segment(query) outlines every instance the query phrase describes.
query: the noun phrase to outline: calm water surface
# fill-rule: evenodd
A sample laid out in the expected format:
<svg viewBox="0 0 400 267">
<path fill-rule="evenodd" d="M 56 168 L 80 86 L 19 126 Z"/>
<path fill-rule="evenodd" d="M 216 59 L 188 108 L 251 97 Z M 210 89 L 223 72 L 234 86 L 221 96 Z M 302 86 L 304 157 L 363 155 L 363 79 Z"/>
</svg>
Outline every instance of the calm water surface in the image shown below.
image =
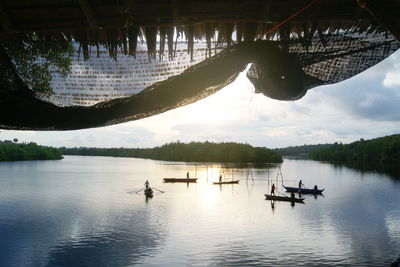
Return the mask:
<svg viewBox="0 0 400 267">
<path fill-rule="evenodd" d="M 240 180 L 239 184 L 221 186 L 211 184 L 218 179 L 221 165 L 208 166 L 123 158 L 66 156 L 62 161 L 0 162 L 0 266 L 242 266 L 389 266 L 391 261 L 400 256 L 400 181 L 383 174 L 358 171 L 344 167 L 304 160 L 286 160 L 281 166 L 285 185 L 294 186 L 301 177 L 306 186 L 311 187 L 315 184 L 326 189 L 323 196 L 306 196 L 305 203 L 293 206 L 289 203 L 266 201 L 263 194 L 268 192 L 268 176 L 275 181 L 278 166 L 235 169 L 232 175 Z M 200 178 L 197 184 L 162 184 L 162 177 L 185 177 L 187 171 Z M 154 198 L 146 200 L 142 192 L 136 194 L 147 178 L 151 185 L 165 193 L 156 192 Z M 232 170 L 224 167 L 224 176 L 231 179 Z M 279 192 L 283 191 L 279 180 Z"/>
</svg>

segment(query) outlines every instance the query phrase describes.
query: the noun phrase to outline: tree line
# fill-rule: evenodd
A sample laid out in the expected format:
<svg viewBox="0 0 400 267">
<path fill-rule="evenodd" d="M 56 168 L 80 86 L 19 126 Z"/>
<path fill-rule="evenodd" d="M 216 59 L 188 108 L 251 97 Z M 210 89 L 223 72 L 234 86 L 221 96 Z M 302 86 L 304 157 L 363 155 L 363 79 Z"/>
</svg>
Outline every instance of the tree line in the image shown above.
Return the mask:
<svg viewBox="0 0 400 267">
<path fill-rule="evenodd" d="M 26 143 L 19 144 L 13 143 L 10 141 L 0 141 L 0 161 L 8 161 L 31 160 L 45 160 L 62 159 L 63 157 L 59 150 L 56 148 L 50 147 L 40 146 L 33 142 L 24 144 Z"/>
<path fill-rule="evenodd" d="M 304 144 L 306 145 L 296 146 L 291 146 L 283 148 L 279 148 L 273 149 L 282 155 L 283 156 L 306 156 L 311 152 L 315 150 L 319 150 L 320 149 L 329 147 L 333 145 L 334 144 L 322 144 L 312 145 L 308 145 Z"/>
<path fill-rule="evenodd" d="M 108 156 L 121 157 L 132 157 L 152 159 L 156 160 L 175 161 L 198 162 L 222 162 L 245 163 L 278 163 L 283 161 L 279 153 L 271 149 L 260 147 L 254 147 L 250 145 L 231 142 L 222 143 L 204 142 L 199 142 L 184 143 L 178 142 L 167 143 L 162 146 L 151 148 L 96 148 L 78 147 L 72 148 L 60 147 L 61 154 L 68 155 Z"/>
<path fill-rule="evenodd" d="M 335 143 L 329 147 L 313 151 L 309 153 L 309 157 L 314 160 L 341 162 L 347 162 L 356 161 L 366 163 L 400 163 L 400 133 L 395 135 L 393 135 L 367 140 L 361 139 L 358 141 L 348 144 Z"/>
</svg>

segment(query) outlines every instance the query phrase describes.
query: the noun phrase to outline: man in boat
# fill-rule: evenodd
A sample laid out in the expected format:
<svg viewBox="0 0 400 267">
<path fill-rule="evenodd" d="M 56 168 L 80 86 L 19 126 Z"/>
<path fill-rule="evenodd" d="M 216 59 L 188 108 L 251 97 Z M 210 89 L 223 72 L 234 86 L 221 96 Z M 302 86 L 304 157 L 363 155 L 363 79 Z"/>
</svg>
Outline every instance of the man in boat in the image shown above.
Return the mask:
<svg viewBox="0 0 400 267">
<path fill-rule="evenodd" d="M 144 186 L 145 184 L 145 186 L 146 191 L 149 187 L 149 183 L 147 179 L 145 183 Z"/>
<path fill-rule="evenodd" d="M 316 191 L 318 190 L 318 186 L 316 184 L 314 187 L 315 192 Z"/>
<path fill-rule="evenodd" d="M 275 193 L 274 193 L 276 188 L 274 184 L 274 182 L 271 187 L 271 195 L 275 195 Z"/>
<path fill-rule="evenodd" d="M 187 172 L 187 179 L 189 179 L 189 172 Z"/>
<path fill-rule="evenodd" d="M 302 180 L 300 180 L 298 186 L 300 190 L 304 184 L 303 185 Z"/>
<path fill-rule="evenodd" d="M 222 183 L 222 174 L 220 174 L 219 178 L 219 182 Z"/>
</svg>

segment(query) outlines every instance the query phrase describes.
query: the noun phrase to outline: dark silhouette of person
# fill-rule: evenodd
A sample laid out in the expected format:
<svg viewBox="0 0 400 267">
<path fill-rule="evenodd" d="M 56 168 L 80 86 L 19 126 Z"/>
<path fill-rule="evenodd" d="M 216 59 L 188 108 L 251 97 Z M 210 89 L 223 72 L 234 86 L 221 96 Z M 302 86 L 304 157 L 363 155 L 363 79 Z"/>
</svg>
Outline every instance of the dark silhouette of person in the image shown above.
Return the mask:
<svg viewBox="0 0 400 267">
<path fill-rule="evenodd" d="M 300 190 L 304 184 L 303 185 L 302 180 L 300 180 L 298 186 Z"/>
<path fill-rule="evenodd" d="M 276 188 L 274 184 L 272 184 L 271 189 L 271 195 L 275 195 L 275 190 Z"/>
</svg>

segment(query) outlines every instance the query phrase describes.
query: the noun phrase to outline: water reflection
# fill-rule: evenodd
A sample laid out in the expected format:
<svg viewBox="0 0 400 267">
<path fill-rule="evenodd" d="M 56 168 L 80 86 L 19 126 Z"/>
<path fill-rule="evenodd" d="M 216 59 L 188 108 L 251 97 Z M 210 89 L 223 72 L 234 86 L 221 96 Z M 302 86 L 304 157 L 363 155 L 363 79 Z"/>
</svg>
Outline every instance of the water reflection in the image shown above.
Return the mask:
<svg viewBox="0 0 400 267">
<path fill-rule="evenodd" d="M 166 165 L 156 161 L 135 159 L 66 157 L 65 161 L 52 162 L 0 164 L 0 244 L 1 266 L 53 266 L 98 265 L 127 266 L 131 265 L 156 266 L 196 265 L 219 266 L 287 266 L 293 263 L 297 266 L 386 266 L 399 255 L 400 234 L 398 230 L 400 223 L 400 181 L 374 172 L 362 172 L 345 167 L 305 160 L 285 160 L 281 167 L 285 180 L 294 180 L 301 176 L 305 184 L 316 184 L 325 186 L 324 195 L 303 195 L 306 204 L 291 206 L 291 202 L 266 201 L 264 194 L 270 190 L 269 178 L 274 177 L 279 169 L 275 166 L 262 169 L 251 168 L 254 180 L 246 178 L 249 169 L 231 166 L 240 183 L 232 185 L 212 185 L 220 173 L 221 165 L 216 165 L 212 168 L 205 165 L 195 167 L 199 181 L 190 185 L 182 184 L 162 183 L 162 177 L 176 177 L 187 172 L 191 165 L 180 164 Z M 155 194 L 153 199 L 146 199 L 144 195 L 134 193 L 143 186 L 143 177 L 149 178 L 152 187 L 159 189 L 166 193 Z M 280 184 L 279 191 L 284 192 Z"/>
<path fill-rule="evenodd" d="M 351 168 L 359 171 L 362 173 L 368 173 L 373 172 L 386 174 L 393 178 L 394 179 L 400 179 L 400 169 L 397 164 L 386 164 L 372 163 L 352 162 L 349 162 L 345 163 L 332 163 L 335 167 L 340 168 L 344 166 L 348 168 Z"/>
<path fill-rule="evenodd" d="M 148 256 L 157 251 L 158 247 L 164 240 L 163 236 L 165 231 L 162 226 L 152 223 L 150 218 L 147 216 L 145 211 L 135 212 L 128 216 L 121 215 L 118 221 L 118 225 L 108 225 L 99 229 L 97 227 L 88 233 L 83 233 L 73 238 L 69 238 L 62 241 L 50 249 L 47 266 L 110 266 L 126 266 L 140 262 L 143 258 Z"/>
</svg>

